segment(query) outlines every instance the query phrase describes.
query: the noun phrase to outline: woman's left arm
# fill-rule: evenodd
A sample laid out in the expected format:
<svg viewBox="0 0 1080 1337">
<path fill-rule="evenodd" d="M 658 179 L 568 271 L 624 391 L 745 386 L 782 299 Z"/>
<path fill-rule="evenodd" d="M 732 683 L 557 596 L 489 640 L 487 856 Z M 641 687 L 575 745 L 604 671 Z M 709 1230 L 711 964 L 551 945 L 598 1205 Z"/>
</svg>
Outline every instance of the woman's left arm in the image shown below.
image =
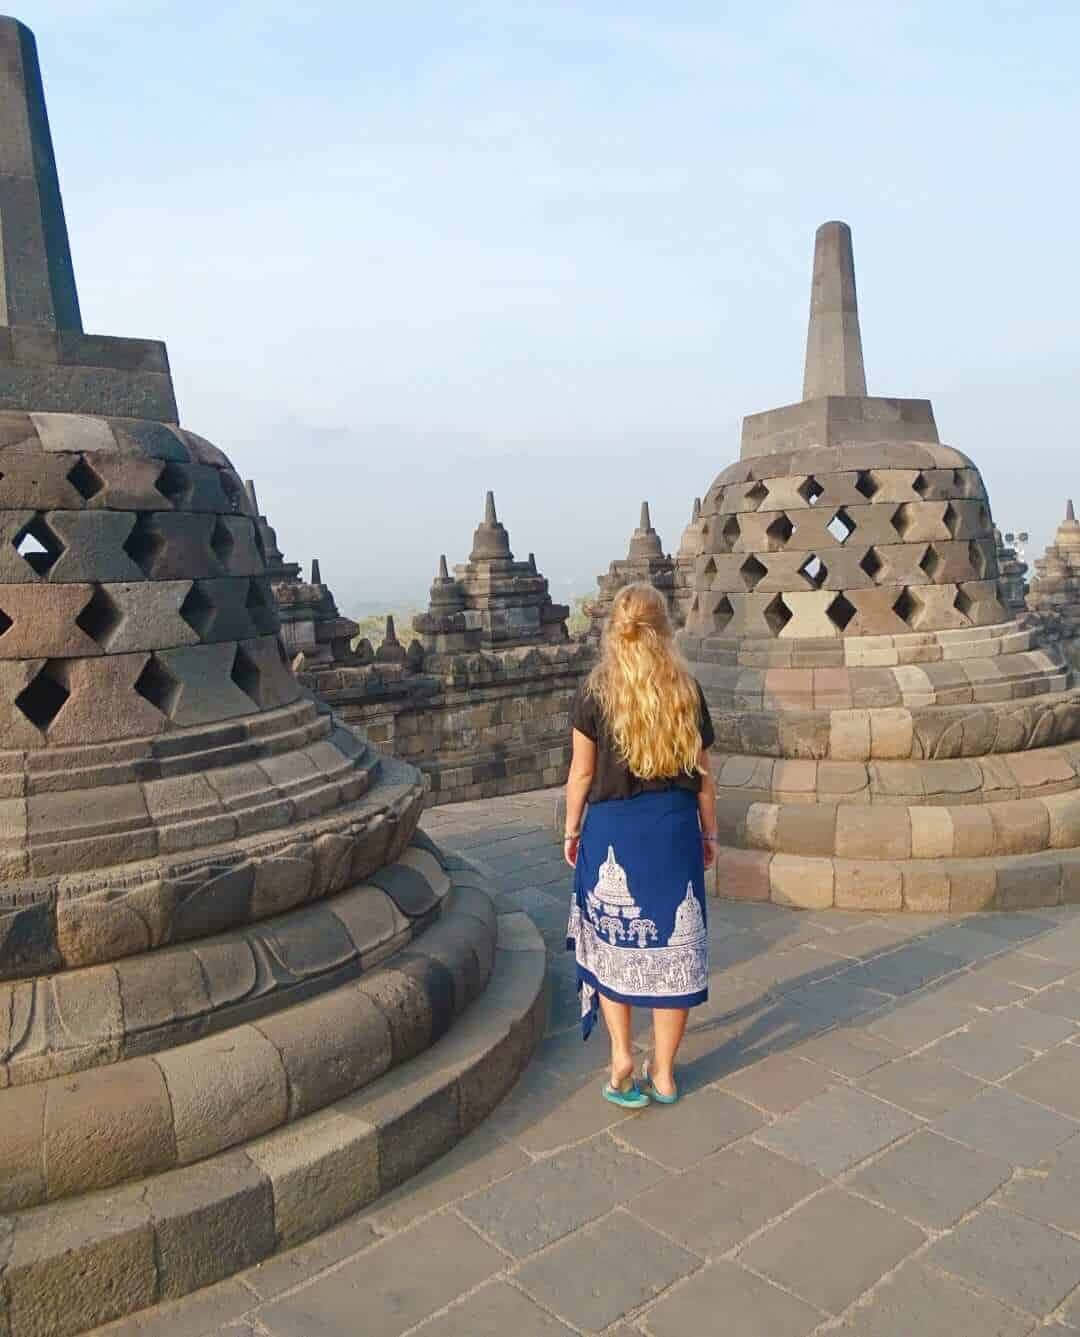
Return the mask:
<svg viewBox="0 0 1080 1337">
<path fill-rule="evenodd" d="M 594 777 L 596 764 L 596 743 L 574 727 L 572 731 L 572 756 L 566 788 L 566 811 L 563 852 L 566 862 L 573 868 L 576 864 L 583 816 L 588 794 Z"/>
</svg>

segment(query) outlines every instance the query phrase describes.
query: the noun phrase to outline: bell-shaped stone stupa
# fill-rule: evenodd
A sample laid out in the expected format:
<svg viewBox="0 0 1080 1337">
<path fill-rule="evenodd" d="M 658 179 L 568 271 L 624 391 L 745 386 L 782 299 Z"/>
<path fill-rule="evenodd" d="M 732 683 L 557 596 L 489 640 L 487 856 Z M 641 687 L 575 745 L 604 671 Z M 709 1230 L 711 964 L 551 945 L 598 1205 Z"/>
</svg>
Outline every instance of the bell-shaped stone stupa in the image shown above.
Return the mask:
<svg viewBox="0 0 1080 1337">
<path fill-rule="evenodd" d="M 995 533 L 982 477 L 969 457 L 939 442 L 930 402 L 866 395 L 850 231 L 834 221 L 817 231 L 803 402 L 746 418 L 740 460 L 717 476 L 702 503 L 690 608 L 681 642 L 704 685 L 716 723 L 722 847 L 717 882 L 719 893 L 801 905 L 941 911 L 1056 903 L 1080 896 L 1080 795 L 1076 793 L 1080 702 L 1060 654 L 1008 614 L 999 593 Z"/>
<path fill-rule="evenodd" d="M 337 1220 L 442 1151 L 497 1100 L 532 1043 L 528 991 L 541 983 L 524 956 L 515 971 L 537 977 L 507 1013 L 495 1068 L 466 1098 L 459 1090 L 486 1051 L 466 1046 L 408 1081 L 393 1070 L 422 1054 L 483 991 L 495 964 L 496 917 L 474 874 L 442 856 L 416 829 L 423 793 L 418 771 L 376 754 L 301 690 L 287 663 L 256 506 L 222 451 L 179 426 L 164 345 L 83 334 L 33 34 L 8 17 L 0 23 L 0 318 L 0 1331 L 7 1337 L 62 1337 L 207 1284 Z M 413 1117 L 436 1104 L 451 1117 Z"/>
</svg>

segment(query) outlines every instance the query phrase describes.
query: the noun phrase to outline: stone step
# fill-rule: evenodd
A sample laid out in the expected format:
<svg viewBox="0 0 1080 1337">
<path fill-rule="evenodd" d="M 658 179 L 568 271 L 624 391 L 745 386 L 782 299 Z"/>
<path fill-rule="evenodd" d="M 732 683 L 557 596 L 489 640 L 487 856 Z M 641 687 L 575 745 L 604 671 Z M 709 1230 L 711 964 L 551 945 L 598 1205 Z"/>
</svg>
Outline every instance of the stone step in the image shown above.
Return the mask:
<svg viewBox="0 0 1080 1337">
<path fill-rule="evenodd" d="M 363 1207 L 441 1155 L 482 1120 L 510 1089 L 539 1040 L 545 1016 L 545 952 L 539 933 L 524 914 L 500 915 L 494 967 L 488 988 L 462 1019 L 426 1052 L 356 1093 L 342 1098 L 284 1128 L 198 1163 L 124 1186 L 27 1210 L 0 1224 L 0 1331 L 7 1337 L 72 1337 L 105 1322 L 209 1285 L 284 1248 L 300 1243 Z"/>
<path fill-rule="evenodd" d="M 92 1044 L 82 1060 L 98 1065 L 74 1075 L 50 1077 L 0 1090 L 0 1129 L 17 1129 L 17 1135 L 0 1137 L 0 1213 L 112 1185 L 204 1159 L 303 1116 L 368 1083 L 426 1049 L 484 992 L 492 967 L 497 924 L 489 895 L 469 885 L 452 888 L 436 921 L 384 963 L 331 990 L 282 1008 L 286 998 L 270 995 L 255 1019 L 182 1043 L 183 1027 L 150 1029 L 132 1036 L 137 1057 L 124 1058 Z M 187 1000 L 183 995 L 216 974 L 224 986 L 234 984 L 244 964 L 204 943 L 191 956 L 164 959 L 158 973 L 152 956 L 128 965 L 132 1024 L 151 1022 L 173 1004 L 193 1010 L 206 994 Z M 350 946 L 347 904 L 340 920 L 328 910 L 311 924 L 315 941 L 293 940 L 298 955 L 313 960 L 328 941 Z M 116 1029 L 118 1019 L 103 1001 L 105 971 L 95 971 L 86 1013 L 94 1009 Z M 415 869 L 385 868 L 376 875 L 388 883 Z M 189 1031 L 208 1028 L 209 1015 L 187 1017 Z M 169 966 L 187 962 L 190 975 L 170 974 Z M 148 1054 L 156 1038 L 171 1046 Z M 123 1032 L 110 1038 L 119 1046 L 128 1038 Z M 40 1075 L 44 1059 L 26 1075 Z M 72 990 L 68 1005 L 80 1000 Z"/>
<path fill-rule="evenodd" d="M 975 858 L 1077 848 L 1080 844 L 1080 791 L 1040 797 L 958 805 L 913 805 L 823 802 L 788 804 L 757 802 L 745 805 L 737 801 L 718 804 L 719 835 L 727 844 L 743 848 L 805 856 L 830 856 L 858 860 L 927 860 L 958 857 Z"/>
<path fill-rule="evenodd" d="M 768 901 L 797 908 L 963 914 L 983 910 L 1012 910 L 1080 904 L 1080 849 L 1057 850 L 1025 855 L 895 861 L 884 859 L 847 860 L 833 857 L 815 857 L 720 846 L 710 884 L 718 897 L 739 900 Z"/>
<path fill-rule="evenodd" d="M 1021 700 L 910 707 L 887 707 L 756 710 L 748 707 L 729 710 L 710 707 L 716 734 L 715 752 L 723 754 L 793 759 L 862 761 L 907 759 L 943 759 L 1013 752 L 1067 743 L 1080 737 L 1080 689 L 1059 692 L 1046 692 Z"/>
</svg>

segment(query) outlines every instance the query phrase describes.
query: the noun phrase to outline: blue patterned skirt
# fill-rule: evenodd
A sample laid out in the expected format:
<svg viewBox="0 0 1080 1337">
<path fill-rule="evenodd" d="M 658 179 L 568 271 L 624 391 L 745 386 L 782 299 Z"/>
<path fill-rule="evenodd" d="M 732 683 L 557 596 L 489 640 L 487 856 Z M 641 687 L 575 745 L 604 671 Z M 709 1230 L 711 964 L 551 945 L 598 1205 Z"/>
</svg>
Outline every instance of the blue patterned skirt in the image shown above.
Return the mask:
<svg viewBox="0 0 1080 1337">
<path fill-rule="evenodd" d="M 688 1008 L 707 1000 L 708 957 L 703 856 L 696 795 L 685 789 L 677 788 L 589 805 L 582 829 L 566 945 L 575 952 L 584 1037 L 588 1039 L 598 1011 L 598 992 L 614 1000 L 638 1006 Z"/>
</svg>

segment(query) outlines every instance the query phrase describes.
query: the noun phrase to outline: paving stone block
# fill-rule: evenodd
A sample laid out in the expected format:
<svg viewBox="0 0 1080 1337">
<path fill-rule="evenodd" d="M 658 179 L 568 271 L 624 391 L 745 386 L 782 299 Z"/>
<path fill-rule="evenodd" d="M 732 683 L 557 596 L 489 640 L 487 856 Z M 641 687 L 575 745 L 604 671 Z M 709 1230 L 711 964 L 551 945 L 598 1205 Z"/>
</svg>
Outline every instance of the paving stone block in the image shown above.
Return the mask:
<svg viewBox="0 0 1080 1337">
<path fill-rule="evenodd" d="M 920 1117 L 932 1119 L 974 1098 L 983 1089 L 984 1083 L 936 1059 L 925 1056 L 915 1056 L 902 1059 L 875 1069 L 860 1081 L 862 1088 Z"/>
<path fill-rule="evenodd" d="M 701 1265 L 701 1258 L 672 1243 L 626 1212 L 618 1211 L 525 1263 L 517 1273 L 518 1282 L 547 1308 L 590 1332 L 605 1328 L 681 1277 L 689 1275 Z M 579 1258 L 584 1249 L 590 1258 L 591 1286 L 566 1286 L 567 1269 Z"/>
<path fill-rule="evenodd" d="M 918 1126 L 917 1121 L 899 1109 L 851 1088 L 836 1086 L 806 1102 L 756 1135 L 756 1141 L 828 1176 L 836 1175 L 909 1133 Z"/>
<path fill-rule="evenodd" d="M 631 1210 L 696 1253 L 717 1258 L 804 1199 L 821 1189 L 827 1182 L 816 1171 L 770 1151 L 752 1141 L 743 1141 L 705 1159 L 674 1181 L 665 1180 L 632 1201 Z"/>
<path fill-rule="evenodd" d="M 358 1312 L 364 1315 L 364 1337 L 395 1337 L 503 1269 L 505 1258 L 453 1215 L 442 1214 L 382 1242 L 335 1270 L 318 1284 L 308 1285 L 255 1311 L 258 1319 L 277 1337 L 312 1337 L 316 1334 L 346 1331 L 356 1323 Z"/>
<path fill-rule="evenodd" d="M 1020 1095 L 1080 1121 L 1080 1047 L 1073 1045 L 1061 1045 L 1014 1074 L 1007 1082 L 1008 1088 Z"/>
<path fill-rule="evenodd" d="M 995 1156 L 1020 1166 L 1032 1166 L 1078 1132 L 1078 1123 L 1023 1098 L 1010 1091 L 991 1088 L 964 1105 L 940 1117 L 933 1125 L 934 1130 L 991 1156 Z"/>
<path fill-rule="evenodd" d="M 676 1107 L 665 1111 L 647 1111 L 655 1116 L 632 1120 L 618 1128 L 612 1135 L 640 1153 L 673 1169 L 684 1169 L 760 1127 L 764 1121 L 760 1113 L 736 1097 L 715 1089 L 708 1088 L 682 1096 Z M 663 1120 L 655 1117 L 657 1113 L 668 1114 Z"/>
<path fill-rule="evenodd" d="M 824 1311 L 836 1315 L 924 1243 L 923 1232 L 893 1214 L 833 1187 L 795 1209 L 791 1214 L 759 1235 L 741 1254 L 739 1260 Z"/>
<path fill-rule="evenodd" d="M 762 1337 L 763 1332 L 772 1337 L 806 1337 L 823 1321 L 821 1311 L 734 1263 L 716 1262 L 701 1271 L 649 1309 L 647 1319 L 649 1333 L 657 1337 L 685 1337 L 689 1332 L 709 1331 L 719 1315 L 723 1315 L 723 1328 L 728 1337 Z"/>
<path fill-rule="evenodd" d="M 1014 1312 L 988 1296 L 976 1294 L 953 1278 L 942 1274 L 913 1259 L 902 1264 L 895 1274 L 887 1278 L 866 1303 L 853 1310 L 838 1331 L 845 1337 L 908 1337 L 915 1332 L 924 1337 L 952 1337 L 963 1331 L 977 1332 L 982 1337 L 1027 1337 L 1032 1331 L 1029 1319 Z"/>
<path fill-rule="evenodd" d="M 495 1280 L 487 1284 L 463 1301 L 423 1326 L 424 1337 L 498 1337 L 511 1332 L 517 1337 L 570 1337 L 574 1330 L 541 1308 L 520 1290 L 504 1281 Z"/>
<path fill-rule="evenodd" d="M 887 1151 L 882 1157 L 857 1172 L 849 1184 L 853 1189 L 910 1219 L 935 1230 L 945 1230 L 991 1196 L 1012 1175 L 1012 1166 L 1005 1160 L 985 1155 L 927 1131 L 919 1131 L 908 1141 Z"/>
<path fill-rule="evenodd" d="M 927 1261 L 1012 1306 L 1039 1316 L 1049 1314 L 1080 1282 L 1080 1242 L 1041 1224 L 988 1205 L 950 1234 L 934 1242 L 926 1256 Z"/>
<path fill-rule="evenodd" d="M 515 1257 L 522 1258 L 605 1213 L 620 1202 L 628 1201 L 666 1176 L 663 1168 L 631 1152 L 618 1149 L 603 1133 L 589 1141 L 550 1156 L 465 1199 L 459 1210 L 487 1236 Z"/>
</svg>

